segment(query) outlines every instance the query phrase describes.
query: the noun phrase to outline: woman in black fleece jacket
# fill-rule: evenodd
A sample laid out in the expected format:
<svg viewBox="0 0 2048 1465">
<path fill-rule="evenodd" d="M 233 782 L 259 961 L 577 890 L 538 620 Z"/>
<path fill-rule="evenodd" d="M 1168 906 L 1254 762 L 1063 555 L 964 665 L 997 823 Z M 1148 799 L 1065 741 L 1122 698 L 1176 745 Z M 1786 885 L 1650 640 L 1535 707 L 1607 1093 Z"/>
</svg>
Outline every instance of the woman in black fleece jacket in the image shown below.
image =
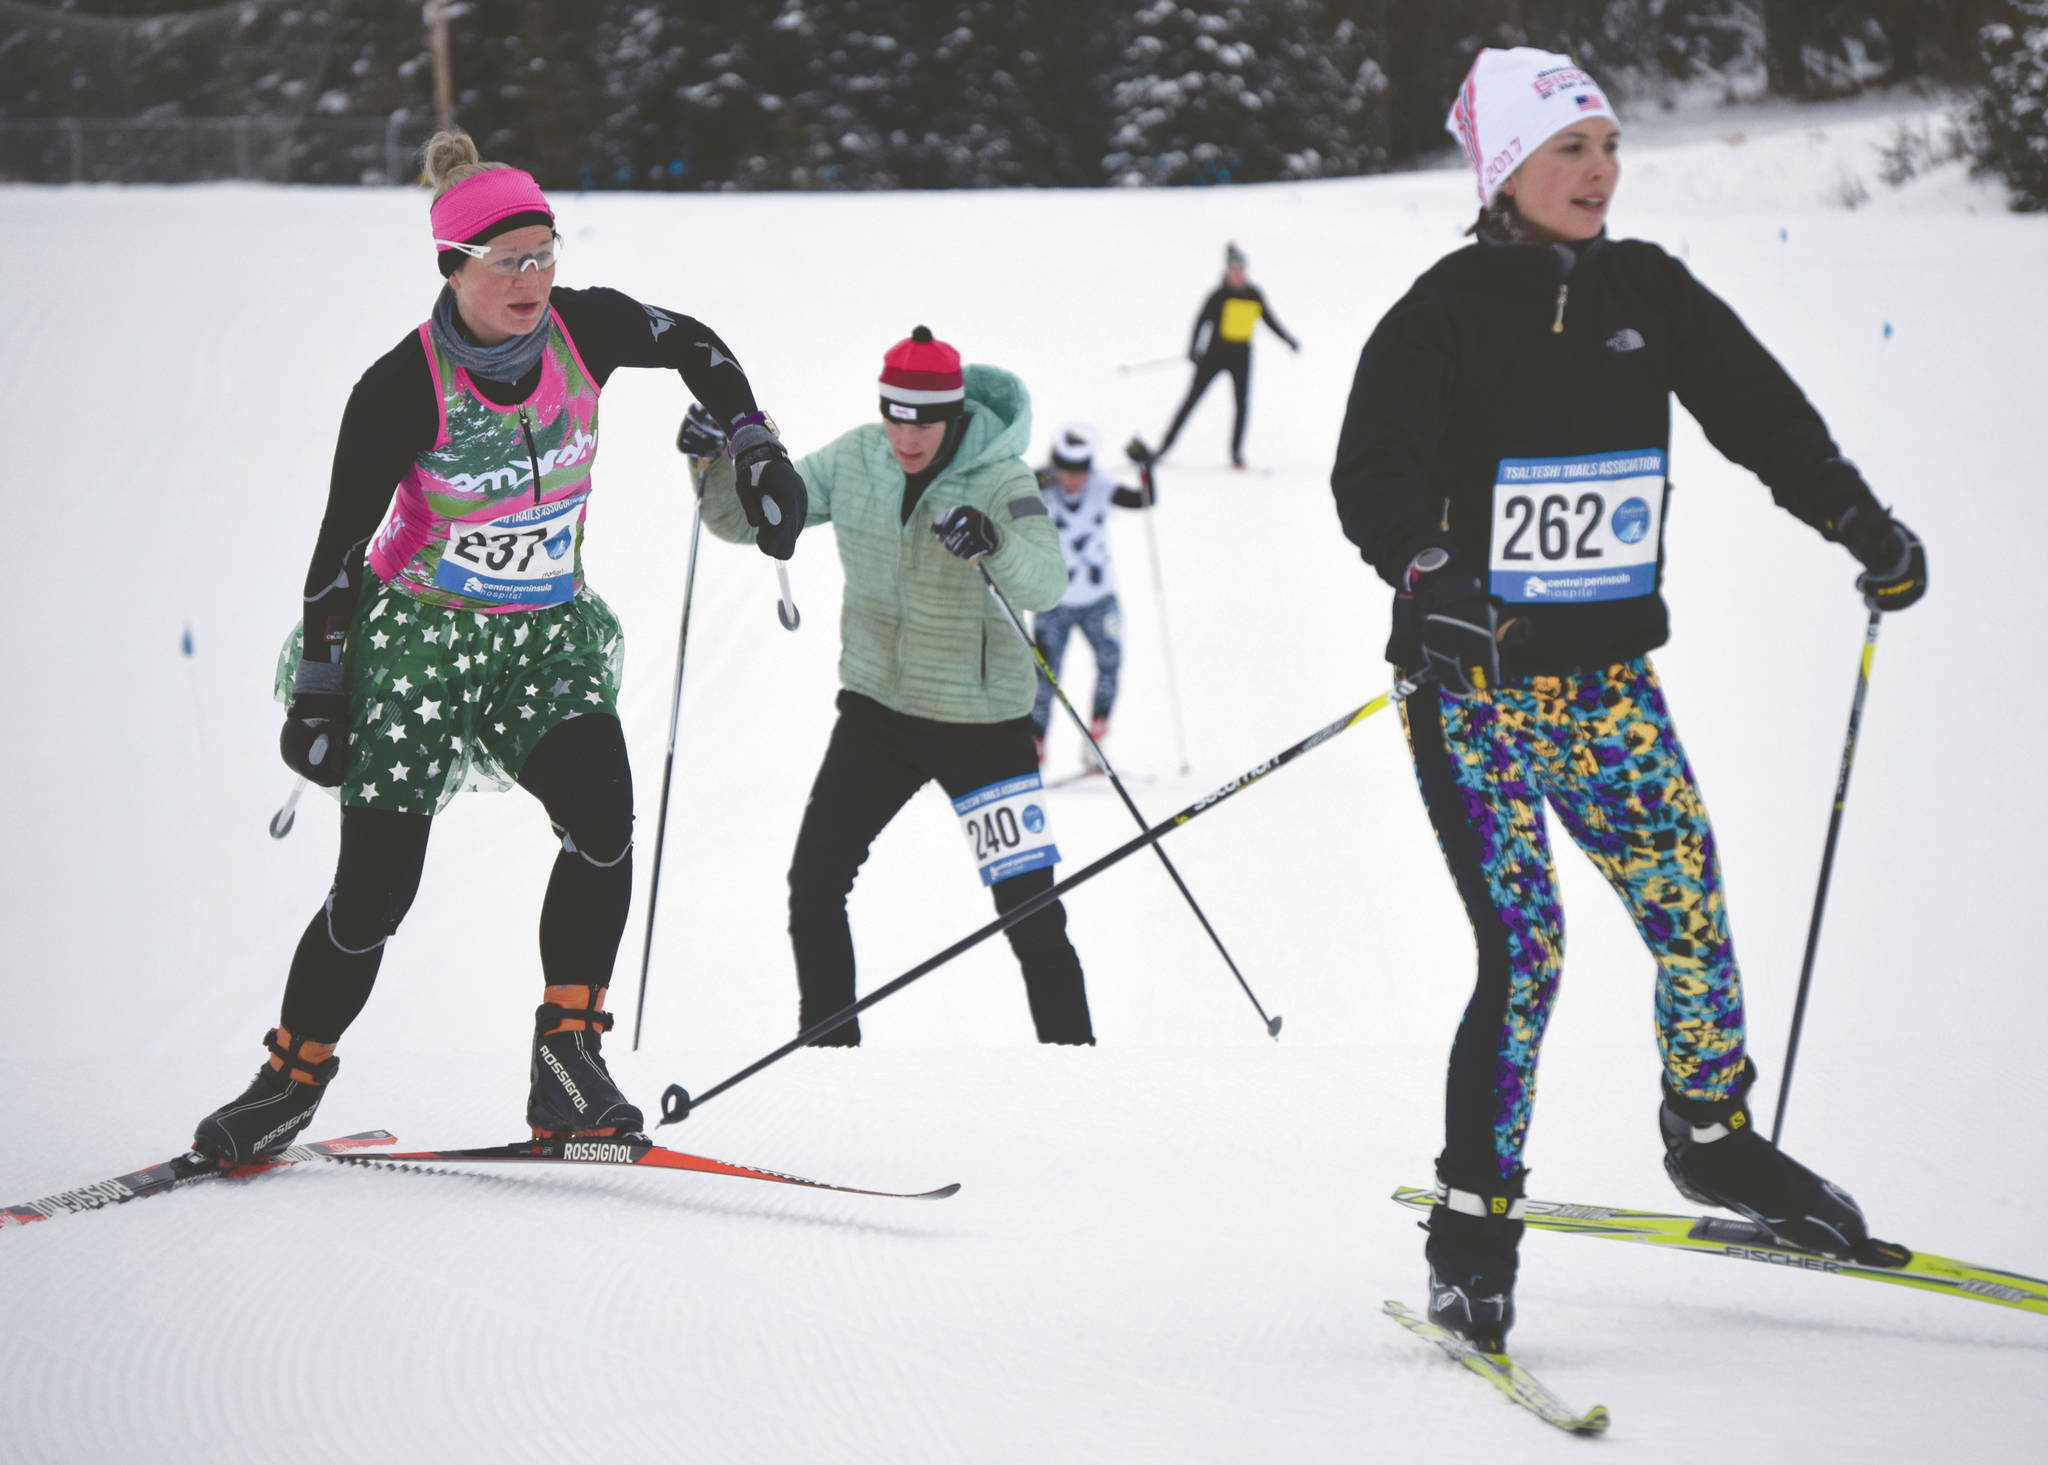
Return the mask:
<svg viewBox="0 0 2048 1465">
<path fill-rule="evenodd" d="M 1780 505 L 1863 562 L 1859 586 L 1876 609 L 1904 609 L 1925 591 L 1925 555 L 1917 539 L 1882 508 L 1796 385 L 1729 307 L 1653 243 L 1607 239 L 1604 220 L 1619 174 L 1618 127 L 1599 87 L 1566 57 L 1520 48 L 1480 53 L 1448 124 L 1475 165 L 1482 205 L 1473 243 L 1437 262 L 1381 320 L 1362 352 L 1331 478 L 1343 530 L 1396 593 L 1389 660 L 1431 679 L 1403 707 L 1419 784 L 1479 944 L 1479 980 L 1450 1054 L 1444 1147 L 1427 1248 L 1434 1320 L 1497 1350 L 1510 1325 L 1536 1058 L 1561 971 L 1562 925 L 1543 811 L 1548 803 L 1622 897 L 1658 964 L 1657 1010 L 1667 1171 L 1691 1199 L 1741 1211 L 1792 1245 L 1881 1263 L 1899 1252 L 1871 1239 L 1853 1200 L 1754 1133 L 1744 1099 L 1757 1074 L 1745 1051 L 1742 1001 L 1712 830 L 1646 654 L 1668 638 L 1668 611 L 1659 591 L 1672 393 L 1695 415 L 1714 447 L 1761 478 Z"/>
</svg>

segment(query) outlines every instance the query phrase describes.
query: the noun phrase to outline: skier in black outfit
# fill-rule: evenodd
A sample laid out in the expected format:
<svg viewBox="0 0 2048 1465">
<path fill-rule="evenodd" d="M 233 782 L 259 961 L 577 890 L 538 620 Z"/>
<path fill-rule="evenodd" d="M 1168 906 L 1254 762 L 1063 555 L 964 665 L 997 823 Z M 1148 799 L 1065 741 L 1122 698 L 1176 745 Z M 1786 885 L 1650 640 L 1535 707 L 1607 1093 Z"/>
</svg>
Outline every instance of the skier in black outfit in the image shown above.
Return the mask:
<svg viewBox="0 0 2048 1465">
<path fill-rule="evenodd" d="M 561 843 L 540 915 L 542 1003 L 536 1015 L 526 1119 L 537 1135 L 616 1135 L 641 1130 L 644 1118 L 611 1081 L 600 1047 L 612 1019 L 601 1006 L 631 899 L 632 785 L 616 704 L 621 629 L 582 577 L 580 551 L 601 388 L 619 366 L 669 368 L 729 426 L 731 450 L 759 490 L 751 502 L 762 551 L 787 559 L 802 523 L 803 484 L 757 410 L 748 380 L 721 339 L 697 321 L 605 289 L 553 289 L 560 244 L 551 208 L 529 174 L 479 159 L 467 135 L 441 132 L 426 147 L 443 290 L 432 317 L 363 373 L 344 410 L 323 521 L 305 583 L 302 652 L 288 659 L 291 696 L 280 749 L 289 767 L 341 797 L 340 855 L 333 884 L 293 955 L 278 1025 L 264 1036 L 270 1056 L 246 1091 L 199 1123 L 194 1148 L 231 1165 L 287 1147 L 313 1115 L 339 1065 L 332 1050 L 367 1002 L 385 950 L 417 892 L 435 814 L 470 781 L 521 786 L 540 801 Z M 760 496 L 775 501 L 783 528 L 771 528 Z"/>
<path fill-rule="evenodd" d="M 1667 640 L 1667 608 L 1659 592 L 1671 394 L 1675 392 L 1722 453 L 1756 473 L 1788 512 L 1849 550 L 1866 568 L 1857 585 L 1876 609 L 1904 610 L 1925 592 L 1927 559 L 1917 538 L 1882 507 L 1795 384 L 1729 308 L 1654 244 L 1607 238 L 1603 224 L 1619 171 L 1614 115 L 1592 80 L 1563 56 L 1520 48 L 1481 51 L 1450 120 L 1478 171 L 1482 206 L 1473 244 L 1441 260 L 1382 318 L 1361 355 L 1331 479 L 1344 531 L 1396 593 L 1389 660 L 1435 679 L 1402 707 L 1424 801 L 1475 930 L 1480 975 L 1449 1059 L 1444 1147 L 1427 1246 L 1433 1320 L 1497 1351 L 1511 1323 L 1535 1064 L 1561 969 L 1562 929 L 1543 811 L 1547 803 L 1622 897 L 1658 964 L 1657 1010 L 1667 1171 L 1688 1198 L 1742 1212 L 1790 1245 L 1879 1265 L 1903 1261 L 1898 1249 L 1872 1240 L 1853 1200 L 1757 1134 L 1745 1097 L 1755 1080 L 1712 828 L 1646 654 Z"/>
<path fill-rule="evenodd" d="M 1226 268 L 1223 282 L 1211 293 L 1196 319 L 1187 356 L 1196 367 L 1194 379 L 1151 460 L 1164 458 L 1185 421 L 1218 373 L 1229 372 L 1235 387 L 1235 414 L 1231 443 L 1233 467 L 1244 468 L 1242 449 L 1247 418 L 1252 334 L 1261 320 L 1296 353 L 1301 346 L 1272 313 L 1259 289 L 1247 281 L 1245 257 L 1234 243 L 1226 246 Z"/>
</svg>

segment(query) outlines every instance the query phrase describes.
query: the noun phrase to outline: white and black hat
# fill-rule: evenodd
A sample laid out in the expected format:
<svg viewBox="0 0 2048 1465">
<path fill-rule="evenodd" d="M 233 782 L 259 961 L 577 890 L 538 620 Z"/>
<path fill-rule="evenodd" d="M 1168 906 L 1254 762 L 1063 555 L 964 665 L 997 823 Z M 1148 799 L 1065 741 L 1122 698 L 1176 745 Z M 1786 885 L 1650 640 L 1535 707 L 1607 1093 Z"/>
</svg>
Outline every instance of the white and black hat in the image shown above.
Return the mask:
<svg viewBox="0 0 2048 1465">
<path fill-rule="evenodd" d="M 1091 468 L 1098 440 L 1096 430 L 1088 424 L 1076 422 L 1062 427 L 1054 439 L 1051 452 L 1052 462 L 1059 468 L 1078 471 Z"/>
</svg>

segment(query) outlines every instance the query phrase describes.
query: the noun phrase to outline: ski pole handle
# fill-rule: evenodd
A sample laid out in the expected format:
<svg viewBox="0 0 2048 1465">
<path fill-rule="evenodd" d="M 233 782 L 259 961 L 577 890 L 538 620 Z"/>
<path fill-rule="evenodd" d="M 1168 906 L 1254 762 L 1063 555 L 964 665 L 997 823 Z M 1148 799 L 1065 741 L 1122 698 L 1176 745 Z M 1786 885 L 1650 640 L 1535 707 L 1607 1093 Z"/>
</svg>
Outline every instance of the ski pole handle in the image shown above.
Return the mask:
<svg viewBox="0 0 2048 1465">
<path fill-rule="evenodd" d="M 795 632 L 800 624 L 800 614 L 795 603 L 786 567 L 782 561 L 776 561 L 779 591 L 777 610 L 778 619 L 785 629 Z M 762 501 L 763 515 L 771 526 L 780 526 L 782 515 L 772 500 L 764 494 Z"/>
</svg>

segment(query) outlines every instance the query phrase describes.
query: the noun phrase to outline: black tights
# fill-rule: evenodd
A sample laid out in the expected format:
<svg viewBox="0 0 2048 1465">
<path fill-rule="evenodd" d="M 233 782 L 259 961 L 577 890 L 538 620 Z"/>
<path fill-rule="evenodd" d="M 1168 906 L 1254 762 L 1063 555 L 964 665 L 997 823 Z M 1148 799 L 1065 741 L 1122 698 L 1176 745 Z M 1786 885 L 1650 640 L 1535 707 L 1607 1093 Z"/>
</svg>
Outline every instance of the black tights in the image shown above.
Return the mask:
<svg viewBox="0 0 2048 1465">
<path fill-rule="evenodd" d="M 539 935 L 541 966 L 546 985 L 606 985 L 623 934 L 631 899 L 632 787 L 623 733 L 616 717 L 596 715 L 570 719 L 554 728 L 535 745 L 517 781 L 540 800 L 562 842 L 542 906 Z M 310 921 L 295 953 L 282 1004 L 281 1023 L 296 1037 L 336 1043 L 368 1001 L 388 938 L 404 919 L 418 889 L 433 817 L 345 806 L 336 876 L 326 902 Z"/>
</svg>

